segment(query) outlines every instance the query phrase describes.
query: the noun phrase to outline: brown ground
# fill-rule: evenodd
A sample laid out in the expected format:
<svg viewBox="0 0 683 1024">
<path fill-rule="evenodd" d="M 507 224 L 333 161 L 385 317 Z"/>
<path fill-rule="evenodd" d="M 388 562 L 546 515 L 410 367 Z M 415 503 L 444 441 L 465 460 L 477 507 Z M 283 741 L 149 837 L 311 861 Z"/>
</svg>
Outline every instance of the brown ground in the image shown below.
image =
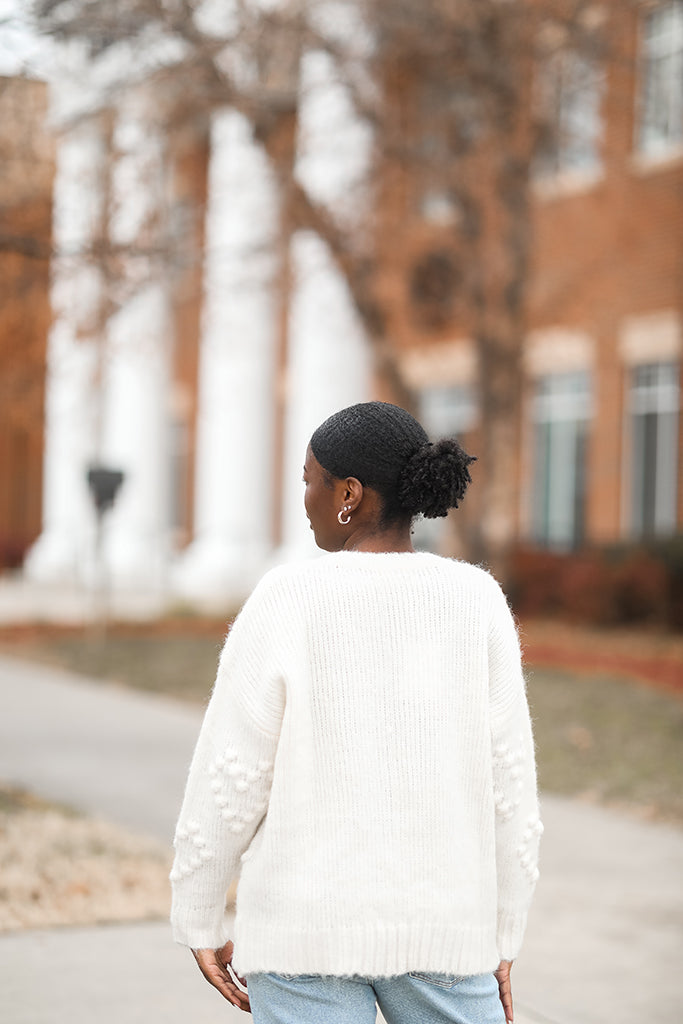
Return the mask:
<svg viewBox="0 0 683 1024">
<path fill-rule="evenodd" d="M 84 818 L 65 808 L 50 804 L 22 791 L 0 786 L 0 931 L 68 925 L 166 918 L 169 912 L 168 851 L 155 841 L 137 836 L 107 822 Z"/>
<path fill-rule="evenodd" d="M 587 673 L 619 676 L 683 695 L 683 633 L 668 632 L 646 626 L 596 627 L 550 619 L 523 619 L 520 624 L 526 664 L 535 666 Z M 146 648 L 152 644 L 157 664 L 164 641 L 168 641 L 170 662 L 175 663 L 178 655 L 177 642 L 184 643 L 202 681 L 198 685 L 207 688 L 212 681 L 218 657 L 230 619 L 187 616 L 169 616 L 152 622 L 111 624 L 108 636 L 116 644 L 128 644 L 140 661 L 146 657 Z M 97 665 L 97 637 L 80 627 L 40 623 L 27 623 L 0 627 L 0 649 L 21 656 L 60 663 L 77 671 L 116 678 L 118 665 Z M 123 680 L 128 676 L 129 666 L 124 664 L 117 676 Z M 180 696 L 205 696 L 184 692 Z"/>
<path fill-rule="evenodd" d="M 559 668 L 568 671 L 596 674 L 607 674 L 636 680 L 658 688 L 683 695 L 683 634 L 649 630 L 643 627 L 597 628 L 550 620 L 532 620 L 522 622 L 521 631 L 526 663 L 539 667 Z"/>
</svg>

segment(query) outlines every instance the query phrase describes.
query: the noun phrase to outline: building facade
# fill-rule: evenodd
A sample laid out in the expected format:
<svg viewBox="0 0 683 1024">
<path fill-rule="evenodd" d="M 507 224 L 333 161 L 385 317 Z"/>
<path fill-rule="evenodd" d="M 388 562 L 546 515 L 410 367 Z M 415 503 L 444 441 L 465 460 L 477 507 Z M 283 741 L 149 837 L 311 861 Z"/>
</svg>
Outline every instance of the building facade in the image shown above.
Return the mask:
<svg viewBox="0 0 683 1024">
<path fill-rule="evenodd" d="M 52 139 L 43 129 L 48 100 L 45 83 L 9 76 L 0 77 L 0 294 L 0 565 L 18 567 L 26 550 L 40 531 L 41 523 L 46 338 L 50 320 L 49 286 L 54 158 Z"/>
<path fill-rule="evenodd" d="M 145 588 L 193 602 L 221 604 L 239 599 L 270 563 L 313 551 L 299 484 L 307 439 L 317 424 L 336 408 L 375 396 L 392 397 L 373 371 L 373 353 L 342 275 L 324 241 L 310 230 L 283 231 L 283 198 L 264 149 L 243 114 L 226 106 L 168 132 L 168 111 L 160 112 L 153 71 L 110 103 L 81 108 L 82 88 L 66 78 L 53 87 L 53 122 L 58 128 L 52 291 L 53 320 L 49 335 L 42 532 L 26 558 L 26 575 L 41 581 L 90 581 L 98 573 L 98 544 L 113 585 L 124 591 Z M 680 395 L 683 342 L 683 2 L 607 7 L 619 58 L 554 55 L 543 70 L 545 102 L 551 103 L 558 131 L 535 165 L 532 209 L 533 247 L 524 372 L 516 534 L 520 541 L 561 549 L 674 534 L 683 522 Z M 343 204 L 364 176 L 372 147 L 320 52 L 305 55 L 294 158 L 298 179 L 327 202 Z M 480 420 L 476 344 L 454 321 L 434 331 L 396 331 L 397 360 L 431 431 L 457 433 L 476 452 Z M 97 463 L 124 471 L 124 483 L 100 536 L 87 482 L 87 469 Z M 460 541 L 448 522 L 420 528 L 423 543 L 458 553 Z"/>
<path fill-rule="evenodd" d="M 532 245 L 526 339 L 523 348 L 524 373 L 519 474 L 518 542 L 571 551 L 585 544 L 635 543 L 680 532 L 683 521 L 682 426 L 680 404 L 683 339 L 683 99 L 680 82 L 683 66 L 683 3 L 604 5 L 609 47 L 591 60 L 561 50 L 535 71 L 550 93 L 554 130 L 550 144 L 535 161 L 531 215 Z M 423 416 L 436 429 L 464 434 L 476 452 L 480 418 L 477 388 L 477 345 L 464 334 L 449 337 L 444 329 L 432 344 L 403 329 L 405 373 L 423 395 Z"/>
<path fill-rule="evenodd" d="M 535 439 L 528 472 L 532 477 L 536 500 L 524 515 L 530 535 L 539 541 L 573 546 L 584 541 L 635 540 L 674 533 L 682 524 L 679 405 L 683 323 L 683 94 L 677 81 L 683 67 L 683 4 L 667 3 L 628 11 L 619 28 L 619 58 L 597 63 L 588 78 L 598 102 L 582 96 L 586 74 L 565 84 L 559 111 L 572 126 L 571 141 L 556 153 L 554 174 L 539 176 L 535 220 L 534 278 L 531 315 L 533 329 L 528 355 L 530 386 L 529 428 Z"/>
<path fill-rule="evenodd" d="M 117 95 L 116 105 L 91 102 L 99 83 L 83 88 L 90 68 L 84 60 L 77 83 L 68 76 L 53 83 L 53 121 L 57 134 L 51 328 L 49 333 L 42 531 L 24 561 L 26 576 L 41 583 L 95 583 L 103 568 L 112 587 L 132 594 L 142 590 L 206 604 L 231 602 L 243 596 L 269 563 L 314 550 L 301 507 L 301 474 L 308 438 L 317 424 L 334 409 L 371 396 L 368 350 L 343 282 L 323 244 L 311 232 L 293 232 L 283 255 L 278 190 L 265 153 L 244 116 L 230 107 L 212 109 L 203 120 L 168 132 L 168 108 L 160 112 L 154 75 L 146 76 Z M 350 146 L 346 168 L 336 157 L 334 143 L 345 132 L 359 135 L 330 83 L 311 60 L 312 85 L 300 112 L 297 171 L 343 196 L 363 167 L 363 144 Z M 123 486 L 99 529 L 87 476 L 95 465 L 123 472 Z M 285 255 L 288 269 L 287 300 L 282 302 L 281 276 Z"/>
</svg>

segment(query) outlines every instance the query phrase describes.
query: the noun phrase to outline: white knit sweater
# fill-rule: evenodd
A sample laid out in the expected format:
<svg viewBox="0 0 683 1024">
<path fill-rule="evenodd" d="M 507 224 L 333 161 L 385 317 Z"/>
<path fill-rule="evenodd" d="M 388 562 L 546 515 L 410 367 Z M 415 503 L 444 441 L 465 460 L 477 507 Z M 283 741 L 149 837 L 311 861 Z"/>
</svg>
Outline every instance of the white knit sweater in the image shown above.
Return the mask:
<svg viewBox="0 0 683 1024">
<path fill-rule="evenodd" d="M 235 940 L 235 967 L 240 972 L 389 976 L 416 970 L 470 974 L 487 972 L 518 953 L 536 880 L 539 821 L 532 736 L 515 625 L 500 587 L 489 574 L 472 565 L 424 553 L 339 552 L 307 563 L 273 569 L 259 583 L 232 627 L 221 656 L 217 678 L 191 766 L 175 840 L 172 921 L 175 939 L 194 948 L 221 946 L 230 936 Z M 224 923 L 225 890 L 240 871 L 234 937 L 226 934 Z"/>
</svg>

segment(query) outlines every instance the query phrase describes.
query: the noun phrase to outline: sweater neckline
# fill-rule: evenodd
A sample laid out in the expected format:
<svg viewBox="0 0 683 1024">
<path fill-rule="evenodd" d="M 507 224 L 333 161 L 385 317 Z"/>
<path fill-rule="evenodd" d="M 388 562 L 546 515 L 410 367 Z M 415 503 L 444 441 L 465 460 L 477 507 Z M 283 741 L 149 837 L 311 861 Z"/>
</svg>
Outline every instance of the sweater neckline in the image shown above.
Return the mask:
<svg viewBox="0 0 683 1024">
<path fill-rule="evenodd" d="M 340 566 L 344 564 L 348 565 L 354 563 L 365 566 L 371 566 L 375 569 L 384 568 L 399 569 L 423 567 L 427 565 L 435 565 L 447 560 L 442 557 L 431 552 L 418 550 L 409 552 L 382 552 L 346 550 L 329 553 L 326 557 L 327 560 Z"/>
</svg>

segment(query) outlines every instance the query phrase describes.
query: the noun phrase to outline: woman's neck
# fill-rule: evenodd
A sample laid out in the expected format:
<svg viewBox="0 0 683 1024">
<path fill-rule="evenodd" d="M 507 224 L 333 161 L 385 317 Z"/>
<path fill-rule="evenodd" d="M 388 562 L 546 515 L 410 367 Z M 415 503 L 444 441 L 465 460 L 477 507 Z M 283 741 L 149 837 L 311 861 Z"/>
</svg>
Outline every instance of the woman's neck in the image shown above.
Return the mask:
<svg viewBox="0 0 683 1024">
<path fill-rule="evenodd" d="M 397 553 L 414 551 L 411 534 L 409 527 L 399 527 L 373 531 L 360 526 L 347 537 L 342 549 L 348 551 L 360 551 L 380 553 Z"/>
</svg>

